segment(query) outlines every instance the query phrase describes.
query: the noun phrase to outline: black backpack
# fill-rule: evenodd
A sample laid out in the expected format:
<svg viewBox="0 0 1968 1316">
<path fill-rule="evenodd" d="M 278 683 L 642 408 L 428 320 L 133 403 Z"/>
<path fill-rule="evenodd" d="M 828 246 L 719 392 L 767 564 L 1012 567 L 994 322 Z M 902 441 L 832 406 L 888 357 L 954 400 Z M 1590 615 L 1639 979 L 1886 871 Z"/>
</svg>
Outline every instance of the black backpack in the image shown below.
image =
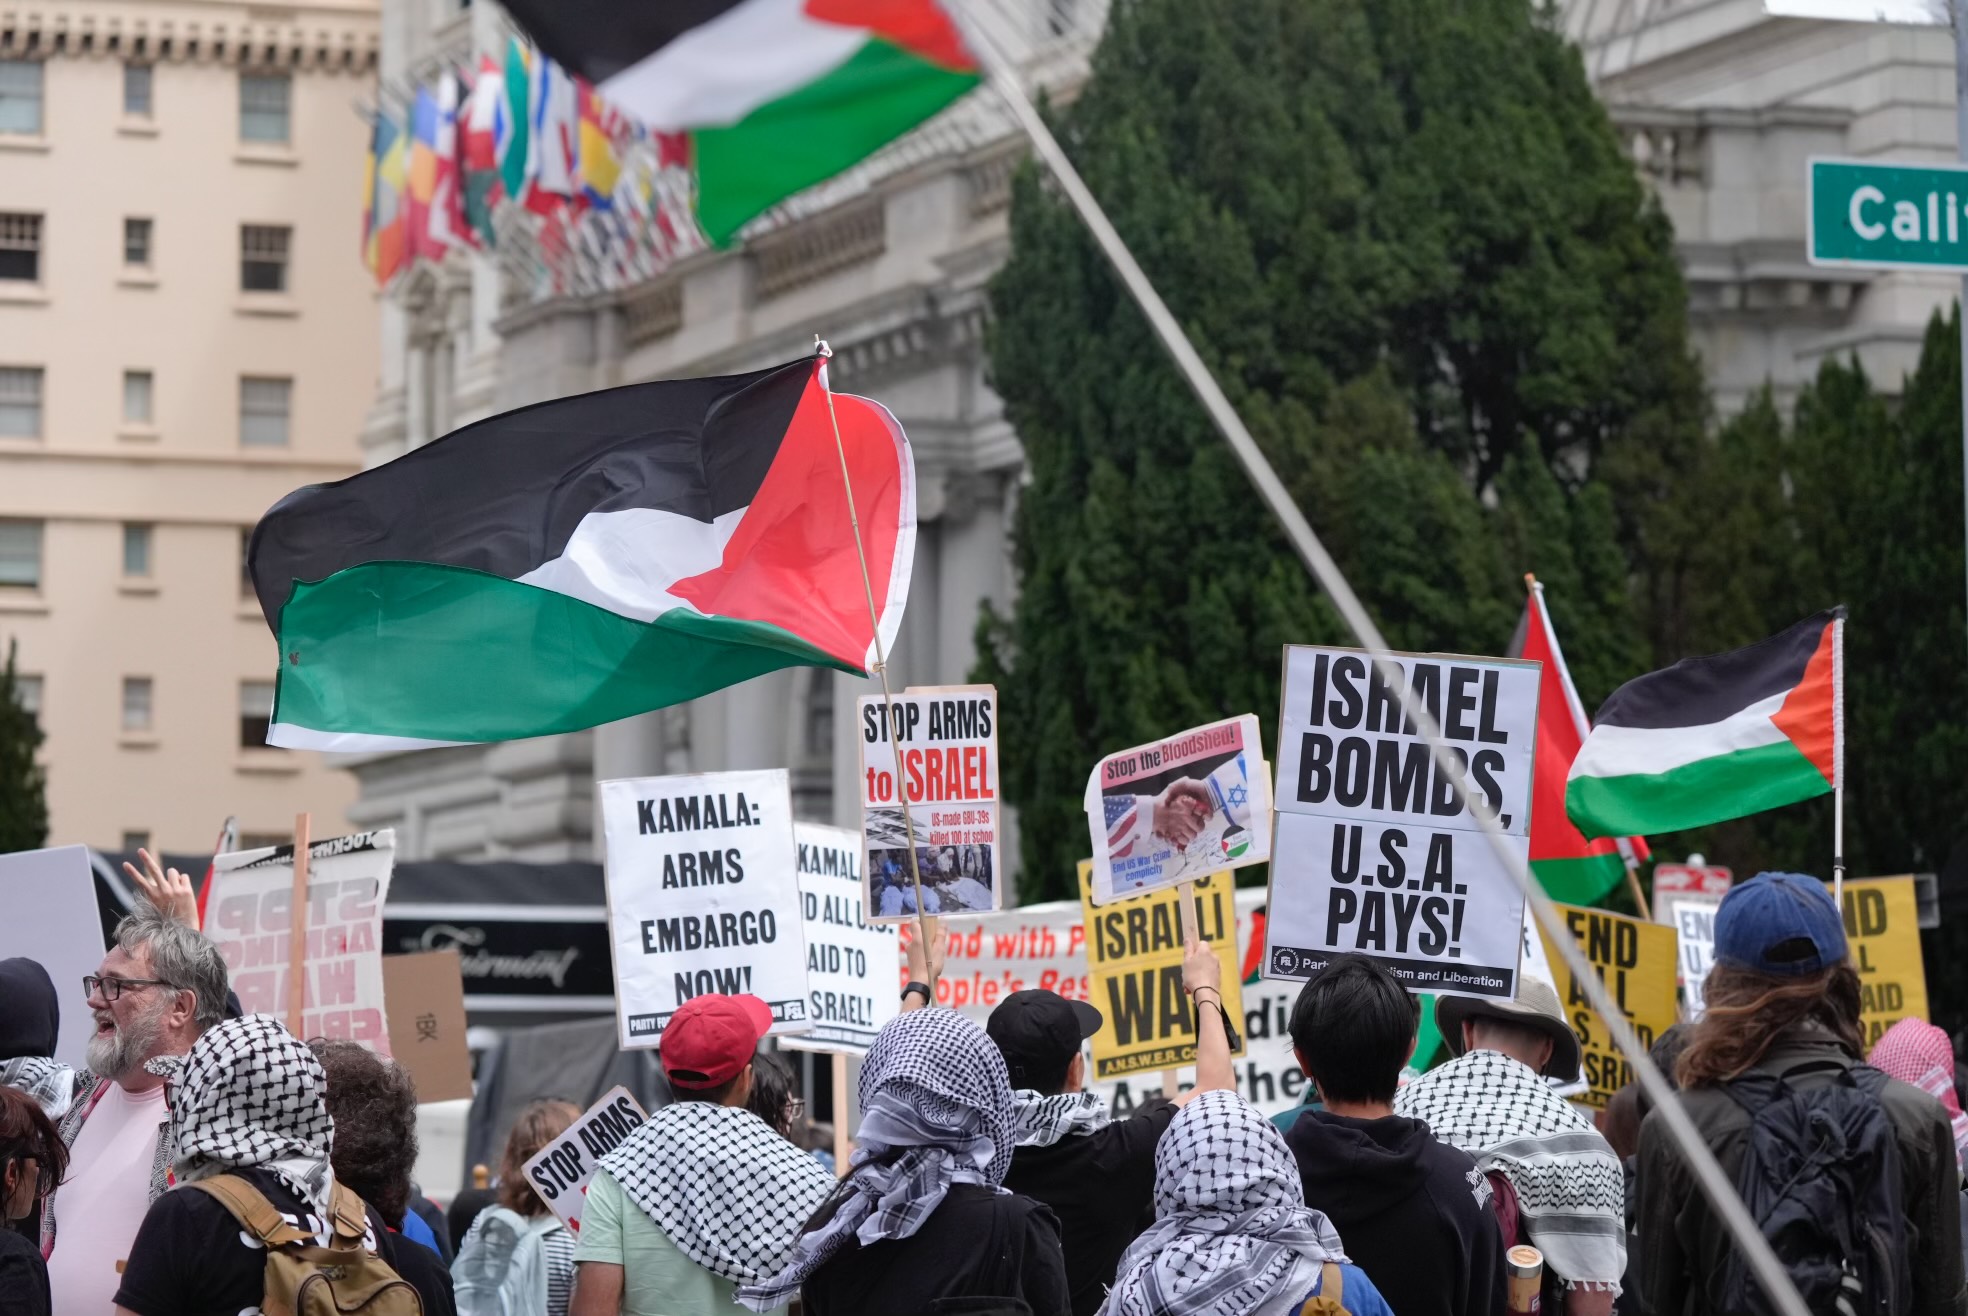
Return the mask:
<svg viewBox="0 0 1968 1316">
<path fill-rule="evenodd" d="M 1818 1316 L 1895 1316 L 1911 1308 L 1910 1230 L 1903 1206 L 1902 1168 L 1894 1126 L 1880 1099 L 1888 1077 L 1871 1066 L 1816 1062 L 1777 1075 L 1750 1073 L 1724 1086 L 1752 1121 L 1735 1187 L 1811 1311 Z M 1719 1310 L 1734 1316 L 1775 1316 L 1777 1308 L 1763 1290 L 1739 1248 L 1732 1248 L 1720 1275 Z M 1837 1071 L 1831 1082 L 1800 1091 L 1784 1081 L 1793 1075 L 1828 1068 Z"/>
</svg>

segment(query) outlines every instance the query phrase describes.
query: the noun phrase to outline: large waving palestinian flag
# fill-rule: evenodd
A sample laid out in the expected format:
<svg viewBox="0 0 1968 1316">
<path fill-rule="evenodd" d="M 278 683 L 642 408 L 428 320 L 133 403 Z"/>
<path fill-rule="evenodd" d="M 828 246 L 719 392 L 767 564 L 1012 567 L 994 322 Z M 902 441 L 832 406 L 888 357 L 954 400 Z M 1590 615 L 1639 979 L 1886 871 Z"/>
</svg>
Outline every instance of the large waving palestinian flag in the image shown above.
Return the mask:
<svg viewBox="0 0 1968 1316">
<path fill-rule="evenodd" d="M 978 82 L 977 64 L 938 0 L 508 0 L 506 8 L 548 56 L 594 83 L 604 96 L 657 132 L 689 134 L 698 185 L 699 221 L 712 241 L 722 246 L 748 221 L 779 201 L 846 169 L 942 109 Z"/>
<path fill-rule="evenodd" d="M 1794 803 L 1832 791 L 1843 770 L 1842 642 L 1843 608 L 1818 614 L 1765 641 L 1723 654 L 1689 659 L 1627 683 L 1608 697 L 1572 766 L 1566 797 L 1567 814 L 1587 837 L 1679 831 Z"/>
<path fill-rule="evenodd" d="M 517 738 L 577 730 L 686 700 L 773 670 L 802 664 L 863 673 L 874 663 L 875 641 L 822 368 L 812 357 L 752 374 L 640 384 L 544 403 L 484 420 L 348 480 L 296 490 L 269 511 L 252 534 L 248 569 L 282 656 L 269 744 L 341 751 L 396 749 Z M 862 398 L 833 395 L 884 645 L 893 644 L 907 595 L 916 532 L 912 453 L 902 429 L 884 407 Z"/>
</svg>

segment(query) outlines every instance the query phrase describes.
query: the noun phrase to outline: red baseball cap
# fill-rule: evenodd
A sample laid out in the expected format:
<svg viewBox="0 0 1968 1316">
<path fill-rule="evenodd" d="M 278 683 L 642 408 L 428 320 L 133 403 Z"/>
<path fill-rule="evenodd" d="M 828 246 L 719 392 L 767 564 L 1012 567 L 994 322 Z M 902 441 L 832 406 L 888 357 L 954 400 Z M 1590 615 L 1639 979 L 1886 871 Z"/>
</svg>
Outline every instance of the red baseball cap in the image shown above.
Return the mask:
<svg viewBox="0 0 1968 1316">
<path fill-rule="evenodd" d="M 696 996 L 682 1004 L 670 1019 L 659 1040 L 659 1057 L 664 1073 L 673 1086 L 693 1090 L 717 1087 L 735 1078 L 753 1060 L 758 1042 L 766 1035 L 772 1024 L 771 1007 L 754 995 L 711 995 Z"/>
</svg>

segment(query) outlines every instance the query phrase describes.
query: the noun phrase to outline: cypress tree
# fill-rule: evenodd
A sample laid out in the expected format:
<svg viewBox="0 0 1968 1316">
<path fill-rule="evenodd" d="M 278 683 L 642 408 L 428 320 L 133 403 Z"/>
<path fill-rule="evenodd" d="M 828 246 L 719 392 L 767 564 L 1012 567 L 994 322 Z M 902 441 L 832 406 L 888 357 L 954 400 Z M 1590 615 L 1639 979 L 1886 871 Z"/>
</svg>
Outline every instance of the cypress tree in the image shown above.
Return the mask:
<svg viewBox="0 0 1968 1316">
<path fill-rule="evenodd" d="M 45 845 L 48 823 L 45 799 L 45 775 L 34 757 L 44 737 L 34 716 L 21 707 L 16 672 L 16 642 L 9 642 L 5 664 L 0 667 L 0 854 L 38 848 Z"/>
</svg>

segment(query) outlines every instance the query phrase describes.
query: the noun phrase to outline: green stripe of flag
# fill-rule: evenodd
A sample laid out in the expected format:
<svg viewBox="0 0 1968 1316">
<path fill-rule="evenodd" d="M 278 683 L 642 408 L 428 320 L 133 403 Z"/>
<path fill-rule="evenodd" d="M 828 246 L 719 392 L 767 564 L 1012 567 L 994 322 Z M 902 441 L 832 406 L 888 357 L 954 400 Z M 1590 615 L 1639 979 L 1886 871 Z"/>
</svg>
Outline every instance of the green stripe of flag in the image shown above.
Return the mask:
<svg viewBox="0 0 1968 1316">
<path fill-rule="evenodd" d="M 1624 873 L 1624 861 L 1618 853 L 1559 859 L 1532 860 L 1531 867 L 1541 886 L 1550 899 L 1563 904 L 1590 905 L 1598 900 L 1619 883 Z"/>
<path fill-rule="evenodd" d="M 1567 785 L 1566 813 L 1588 836 L 1661 834 L 1696 827 L 1794 803 L 1831 791 L 1831 782 L 1789 739 L 1697 760 L 1663 773 L 1606 777 L 1574 776 Z"/>
</svg>

